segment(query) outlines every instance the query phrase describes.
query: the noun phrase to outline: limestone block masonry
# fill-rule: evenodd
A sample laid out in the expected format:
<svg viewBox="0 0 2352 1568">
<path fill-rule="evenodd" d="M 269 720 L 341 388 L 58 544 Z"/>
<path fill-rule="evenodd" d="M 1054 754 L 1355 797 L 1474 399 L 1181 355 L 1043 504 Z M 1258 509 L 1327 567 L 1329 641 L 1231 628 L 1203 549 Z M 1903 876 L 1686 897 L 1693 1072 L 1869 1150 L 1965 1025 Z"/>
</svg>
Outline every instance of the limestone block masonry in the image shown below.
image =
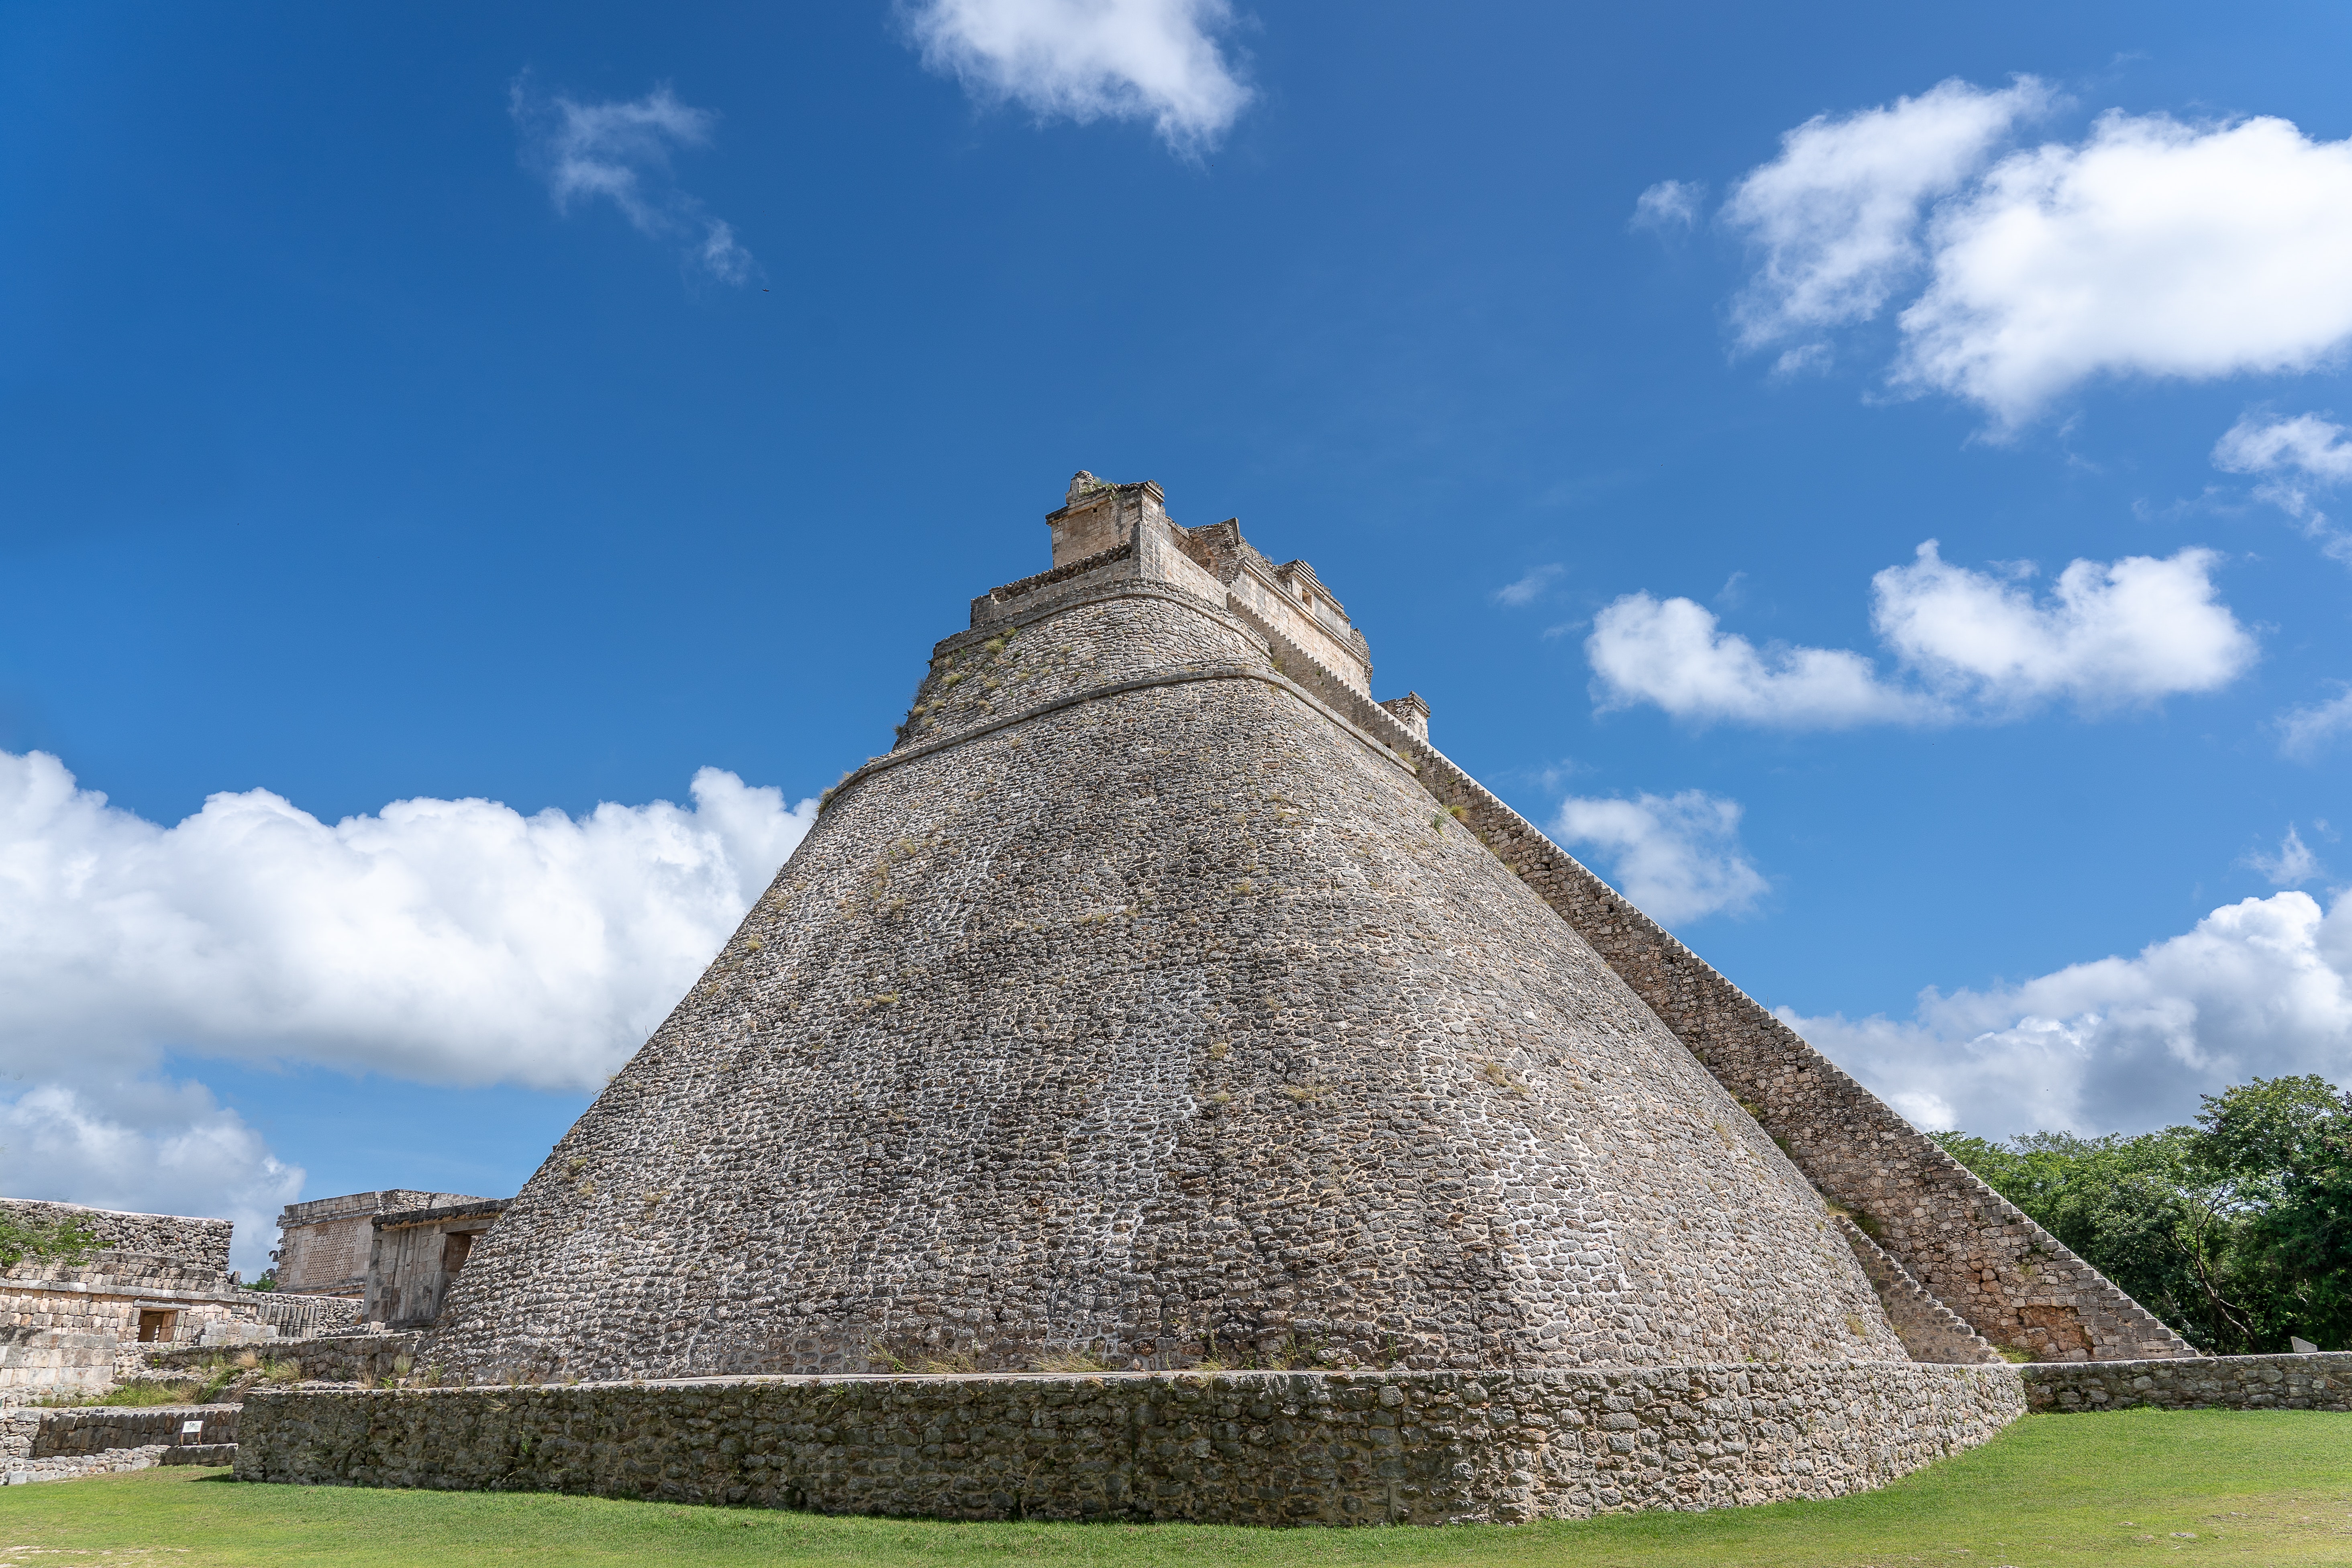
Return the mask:
<svg viewBox="0 0 2352 1568">
<path fill-rule="evenodd" d="M 413 1333 L 348 1334 L 268 1342 L 251 1348 L 268 1363 L 294 1362 L 302 1379 L 343 1383 L 387 1381 L 409 1375 L 422 1366 L 417 1358 L 418 1336 Z M 150 1350 L 142 1356 L 143 1373 L 166 1374 L 193 1368 L 209 1368 L 219 1362 L 221 1350 L 204 1347 L 170 1347 Z"/>
<path fill-rule="evenodd" d="M 2081 1363 L 2036 1364 L 2022 1368 L 2028 1403 L 2034 1412 L 2073 1413 L 2136 1408 L 2300 1409 L 2352 1412 L 2352 1352 Z"/>
<path fill-rule="evenodd" d="M 1121 1518 L 1263 1525 L 1507 1522 L 1650 1509 L 1692 1510 L 1846 1494 L 1873 1488 L 1994 1436 L 2023 1408 L 2015 1368 L 1847 1363 L 1834 1365 L 1669 1367 L 1597 1372 L 1288 1373 L 720 1380 L 694 1383 L 248 1394 L 235 1468 L 238 1480 L 562 1492 L 857 1513 L 985 1520 Z"/>
<path fill-rule="evenodd" d="M 1992 1346 L 1916 1281 L 1898 1261 L 1890 1257 L 1846 1216 L 1840 1215 L 1837 1226 L 1879 1295 L 1891 1324 L 1916 1361 L 1948 1363 L 1990 1363 L 2005 1361 Z"/>
<path fill-rule="evenodd" d="M 116 1449 L 199 1441 L 205 1445 L 236 1443 L 241 1407 L 236 1405 L 199 1405 L 28 1409 L 0 1415 L 0 1457 L 9 1459 L 82 1457 Z M 192 1436 L 183 1430 L 189 1422 L 200 1423 L 201 1432 Z"/>
<path fill-rule="evenodd" d="M 227 1272 L 234 1222 L 224 1219 L 143 1214 L 92 1208 L 78 1205 L 15 1199 L 0 1199 L 0 1210 L 19 1223 L 48 1226 L 64 1221 L 78 1222 L 93 1233 L 100 1249 L 161 1256 L 215 1273 Z"/>
</svg>

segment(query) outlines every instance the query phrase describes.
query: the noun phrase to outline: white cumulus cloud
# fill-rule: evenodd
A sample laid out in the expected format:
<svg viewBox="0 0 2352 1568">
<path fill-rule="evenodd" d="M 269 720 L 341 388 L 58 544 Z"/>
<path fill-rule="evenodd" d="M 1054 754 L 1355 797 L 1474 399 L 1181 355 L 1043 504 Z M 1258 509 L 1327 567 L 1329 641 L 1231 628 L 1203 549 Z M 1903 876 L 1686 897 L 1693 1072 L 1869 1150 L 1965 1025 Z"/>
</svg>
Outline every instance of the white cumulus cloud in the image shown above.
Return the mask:
<svg viewBox="0 0 2352 1568">
<path fill-rule="evenodd" d="M 2212 462 L 2224 471 L 2258 477 L 2255 497 L 2276 505 L 2298 521 L 2306 535 L 2319 543 L 2325 555 L 2352 565 L 2352 533 L 2335 528 L 2315 501 L 2352 475 L 2352 430 L 2312 413 L 2284 417 L 2249 413 L 2217 441 Z"/>
<path fill-rule="evenodd" d="M 551 809 L 528 817 L 491 800 L 406 800 L 330 826 L 266 790 L 212 795 L 200 812 L 168 828 L 111 806 L 45 752 L 0 757 L 0 1060 L 48 1079 L 153 1060 L 163 1048 L 362 1068 L 425 1081 L 575 1089 L 594 1085 L 640 1043 L 719 945 L 813 820 L 813 802 L 787 810 L 779 792 L 707 768 L 692 781 L 694 806 L 603 805 L 578 819 Z"/>
<path fill-rule="evenodd" d="M 2336 363 L 2352 338 L 2352 142 L 2318 142 L 2275 116 L 2190 125 L 2164 115 L 2102 114 L 2080 139 L 2001 152 L 2019 125 L 2055 107 L 2048 88 L 2027 77 L 1997 92 L 1953 79 L 1918 97 L 1840 117 L 1820 116 L 1786 133 L 1780 155 L 1736 184 L 1721 216 L 1754 245 L 1758 265 L 1733 305 L 1738 337 L 1747 349 L 1802 339 L 1775 363 L 1781 371 L 1827 363 L 1821 333 L 1874 318 L 1896 302 L 1901 345 L 1889 374 L 1896 388 L 1948 393 L 1981 405 L 2002 430 L 2023 424 L 2068 390 L 2105 376 L 2205 380 L 2242 374 L 2299 373 Z"/>
<path fill-rule="evenodd" d="M 2098 375 L 2208 379 L 2242 373 L 2305 371 L 2334 358 L 2352 332 L 2352 142 L 2312 142 L 2287 121 L 2266 117 L 2211 127 L 2108 112 L 2081 144 L 2044 146 L 2005 158 L 1976 187 L 1938 214 L 1932 226 L 1933 276 L 1926 290 L 1900 317 L 1906 344 L 1896 380 L 1968 396 L 2011 424 L 2029 416 L 2059 393 Z"/>
<path fill-rule="evenodd" d="M 1672 925 L 1718 912 L 1746 911 L 1769 886 L 1741 848 L 1738 830 L 1743 808 L 1734 801 L 1690 789 L 1667 797 L 1644 792 L 1633 798 L 1573 797 L 1564 801 L 1555 819 L 1554 833 L 1566 847 L 1594 847 L 1609 878 L 1628 899 L 1662 925 Z"/>
<path fill-rule="evenodd" d="M 2218 690 L 2251 667 L 2258 652 L 2253 639 L 2220 598 L 2211 575 L 2221 561 L 2214 552 L 2190 547 L 2164 559 L 2133 555 L 2108 563 L 2076 559 L 2061 573 L 2048 598 L 2038 598 L 2020 584 L 1945 563 L 1932 540 L 1919 546 L 1913 564 L 1885 569 L 1874 577 L 1874 626 L 1905 663 L 1942 693 L 1966 695 L 1987 708 L 2021 707 L 2058 696 L 2091 708 L 2150 701 L 2168 695 Z"/>
<path fill-rule="evenodd" d="M 2253 638 L 2221 600 L 2211 576 L 2221 558 L 2193 547 L 2168 558 L 2128 557 L 2111 563 L 2073 562 L 2043 597 L 2014 580 L 1947 563 L 1928 540 L 1909 564 L 1884 569 L 1873 578 L 1873 624 L 1898 668 L 1884 675 L 1871 658 L 1851 650 L 1756 644 L 1722 629 L 1715 615 L 1691 599 L 1622 595 L 1598 614 L 1586 646 L 1595 700 L 1603 710 L 1648 703 L 1694 723 L 1725 721 L 1786 728 L 1838 728 L 1870 722 L 1932 723 L 2012 717 L 2055 699 L 2094 710 L 2221 689 L 2250 667 L 2258 653 Z"/>
<path fill-rule="evenodd" d="M 2352 897 L 2339 896 L 2327 910 L 2305 892 L 2290 890 L 2216 909 L 2188 933 L 2150 944 L 2136 955 L 2076 964 L 2017 985 L 1923 994 L 1911 1019 L 1804 1017 L 1780 1008 L 1784 1020 L 1922 1128 L 1959 1128 L 1992 1137 L 2049 1128 L 2088 1133 L 2142 1130 L 2185 1120 L 2201 1094 L 2257 1077 L 2318 1072 L 2339 1083 L 2352 1081 Z"/>
<path fill-rule="evenodd" d="M 982 100 L 1016 102 L 1042 119 L 1065 118 L 1082 123 L 1103 118 L 1149 121 L 1170 148 L 1188 154 L 1214 145 L 1249 102 L 1254 94 L 1238 78 L 1217 41 L 1234 20 L 1225 0 L 919 0 L 908 16 L 926 67 L 958 79 Z"/>
<path fill-rule="evenodd" d="M 1760 649 L 1745 637 L 1722 631 L 1715 614 L 1687 597 L 1660 600 L 1640 592 L 1620 597 L 1599 612 L 1585 647 L 1593 672 L 1592 695 L 1602 711 L 1651 703 L 1677 718 L 1702 723 L 1727 721 L 1791 728 L 1838 728 L 1864 722 L 1930 719 L 1940 710 L 1882 679 L 1869 658 L 1846 650 L 1771 645 Z"/>
<path fill-rule="evenodd" d="M 692 806 L 602 805 L 577 819 L 554 809 L 527 816 L 491 800 L 412 799 L 328 825 L 267 790 L 212 795 L 197 814 L 167 827 L 110 805 L 47 753 L 0 754 L 0 1073 L 22 1087 L 0 1102 L 0 1192 L 108 1206 L 235 1218 L 241 1268 L 259 1268 L 277 1207 L 299 1194 L 303 1177 L 199 1083 L 165 1083 L 152 1075 L 167 1052 L 310 1063 L 454 1086 L 507 1082 L 558 1090 L 592 1089 L 631 1054 L 690 984 L 814 821 L 814 801 L 788 809 L 780 793 L 707 767 L 691 781 Z"/>
<path fill-rule="evenodd" d="M 1841 117 L 1818 116 L 1783 135 L 1781 155 L 1748 174 L 1730 191 L 1722 216 L 1754 244 L 1759 258 L 1756 275 L 1734 306 L 1741 341 L 1752 348 L 1790 335 L 1866 319 L 1879 310 L 1900 283 L 1923 264 L 1916 236 L 1923 205 L 1958 187 L 2019 120 L 2042 112 L 2052 101 L 2048 88 L 2029 76 L 2006 90 L 1991 91 L 1953 79 L 1919 96 Z"/>
<path fill-rule="evenodd" d="M 720 281 L 740 285 L 752 278 L 757 266 L 729 222 L 709 216 L 698 200 L 677 187 L 670 174 L 674 153 L 709 144 L 719 118 L 717 112 L 683 104 L 665 84 L 638 100 L 582 102 L 564 96 L 537 97 L 524 79 L 510 87 L 509 110 L 522 134 L 524 163 L 545 179 L 558 213 L 568 213 L 580 202 L 609 201 L 640 234 L 683 243 L 683 256 Z"/>
</svg>

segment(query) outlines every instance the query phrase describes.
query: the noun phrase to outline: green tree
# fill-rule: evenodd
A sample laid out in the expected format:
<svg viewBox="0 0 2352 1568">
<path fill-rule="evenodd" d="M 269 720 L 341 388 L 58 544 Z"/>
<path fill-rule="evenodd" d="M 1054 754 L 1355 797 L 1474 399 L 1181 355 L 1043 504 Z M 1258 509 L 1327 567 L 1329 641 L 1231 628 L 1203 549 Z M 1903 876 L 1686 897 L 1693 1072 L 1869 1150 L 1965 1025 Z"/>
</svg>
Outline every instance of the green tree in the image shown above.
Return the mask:
<svg viewBox="0 0 2352 1568">
<path fill-rule="evenodd" d="M 2299 1334 L 2327 1349 L 2352 1345 L 2352 1097 L 2315 1075 L 2253 1081 L 2203 1099 L 2199 1134 L 2206 1158 L 2234 1182 L 2242 1205 L 2234 1263 L 2249 1294 L 2262 1300 L 2263 1349 L 2285 1349 L 2288 1335 Z"/>
<path fill-rule="evenodd" d="M 2330 1349 L 2352 1346 L 2352 1097 L 2315 1075 L 2255 1080 L 2205 1098 L 2194 1126 L 2095 1138 L 2044 1131 L 1998 1142 L 1958 1131 L 1934 1135 L 1957 1159 L 2199 1348 L 2220 1354 L 2284 1351 L 2294 1334 Z"/>
</svg>

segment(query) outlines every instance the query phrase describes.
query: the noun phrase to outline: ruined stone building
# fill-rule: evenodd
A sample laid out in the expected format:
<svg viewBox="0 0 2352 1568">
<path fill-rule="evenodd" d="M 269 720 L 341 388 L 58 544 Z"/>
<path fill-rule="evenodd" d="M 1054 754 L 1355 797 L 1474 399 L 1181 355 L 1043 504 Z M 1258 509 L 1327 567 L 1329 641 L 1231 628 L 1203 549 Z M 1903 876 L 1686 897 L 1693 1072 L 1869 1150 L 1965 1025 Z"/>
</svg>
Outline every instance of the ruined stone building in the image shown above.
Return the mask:
<svg viewBox="0 0 2352 1568">
<path fill-rule="evenodd" d="M 279 1218 L 280 1246 L 273 1255 L 278 1289 L 349 1298 L 359 1303 L 360 1320 L 394 1329 L 425 1327 L 436 1321 L 449 1283 L 464 1266 L 476 1237 L 494 1222 L 508 1202 L 468 1194 L 385 1189 L 288 1205 Z"/>
<path fill-rule="evenodd" d="M 937 645 L 892 750 L 852 773 L 708 972 L 554 1151 L 456 1279 L 427 1354 L 476 1380 L 1276 1365 L 1427 1371 L 1871 1365 L 1874 1387 L 1927 1390 L 1936 1363 L 2187 1355 L 2187 1345 L 1439 752 L 1418 696 L 1374 701 L 1369 644 L 1315 570 L 1260 554 L 1234 522 L 1181 527 L 1155 487 L 1079 477 L 1050 517 L 1051 568 L 974 599 L 969 627 Z"/>
<path fill-rule="evenodd" d="M 495 1222 L 507 1202 L 464 1194 L 388 1189 L 287 1205 L 281 1216 L 275 1290 L 248 1289 L 228 1265 L 234 1226 L 226 1219 L 130 1213 L 64 1204 L 0 1199 L 0 1208 L 21 1222 L 41 1226 L 73 1221 L 92 1235 L 96 1247 L 79 1262 L 29 1257 L 0 1273 L 0 1404 L 44 1394 L 94 1392 L 141 1371 L 140 1346 L 234 1345 L 347 1333 L 373 1326 L 398 1330 L 429 1327 L 478 1236 Z"/>
<path fill-rule="evenodd" d="M 0 1206 L 18 1221 L 43 1226 L 71 1221 L 92 1233 L 97 1248 L 79 1263 L 26 1258 L 0 1274 L 0 1402 L 43 1393 L 99 1391 L 137 1369 L 137 1346 L 169 1343 L 233 1344 L 268 1338 L 308 1336 L 348 1326 L 355 1315 L 351 1304 L 321 1297 L 248 1291 L 228 1266 L 233 1229 L 230 1220 L 94 1209 L 74 1205 L 0 1199 Z"/>
</svg>

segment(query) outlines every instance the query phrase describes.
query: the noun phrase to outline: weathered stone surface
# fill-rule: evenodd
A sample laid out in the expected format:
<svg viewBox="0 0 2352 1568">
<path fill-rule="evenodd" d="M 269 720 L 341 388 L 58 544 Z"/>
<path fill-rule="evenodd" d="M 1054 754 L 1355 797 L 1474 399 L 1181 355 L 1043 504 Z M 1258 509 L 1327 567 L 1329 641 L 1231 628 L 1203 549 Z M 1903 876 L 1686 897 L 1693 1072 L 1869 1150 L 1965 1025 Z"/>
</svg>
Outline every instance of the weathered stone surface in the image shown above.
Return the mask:
<svg viewBox="0 0 2352 1568">
<path fill-rule="evenodd" d="M 2033 1364 L 2021 1368 L 2029 1406 L 2035 1412 L 2082 1412 L 2147 1406 L 2165 1408 L 2269 1409 L 2273 1408 L 2352 1411 L 2352 1352 L 2117 1362 Z"/>
<path fill-rule="evenodd" d="M 1130 1518 L 1263 1524 L 1507 1521 L 1638 1510 L 1712 1508 L 1864 1490 L 1990 1437 L 2022 1410 L 2014 1368 L 1848 1363 L 1835 1365 L 1663 1367 L 1601 1372 L 1256 1373 L 755 1380 L 541 1387 L 257 1394 L 247 1398 L 236 1458 L 238 1479 L 472 1489 L 532 1489 L 849 1512 L 975 1519 Z"/>
<path fill-rule="evenodd" d="M 133 1447 L 104 1450 L 92 1454 L 37 1459 L 9 1460 L 0 1468 L 0 1484 L 14 1485 L 65 1480 L 138 1470 L 171 1462 L 171 1456 L 179 1451 L 166 1445 L 153 1444 Z"/>
<path fill-rule="evenodd" d="M 1803 1177 L 1583 940 L 1435 802 L 1399 755 L 1291 681 L 1251 624 L 1204 595 L 1218 580 L 1165 541 L 1032 593 L 940 647 L 894 754 L 848 781 L 700 983 L 575 1126 L 474 1252 L 424 1353 L 470 1380 L 1041 1366 L 1076 1353 L 1116 1367 L 1227 1363 L 1444 1368 L 1908 1359 L 1870 1286 Z"/>
<path fill-rule="evenodd" d="M 8 1461 L 80 1457 L 113 1450 L 180 1443 L 185 1436 L 182 1428 L 191 1420 L 204 1424 L 200 1436 L 205 1443 L 235 1443 L 241 1409 L 237 1405 L 119 1407 L 98 1406 L 15 1410 L 0 1414 L 0 1458 Z"/>
<path fill-rule="evenodd" d="M 233 1226 L 227 1220 L 131 1213 L 26 1200 L 0 1200 L 0 1207 L 19 1222 L 49 1226 L 67 1220 L 85 1227 L 100 1245 L 77 1263 L 28 1256 L 0 1270 L 0 1406 L 57 1392 L 96 1393 L 139 1369 L 139 1345 L 152 1342 L 217 1345 L 274 1339 L 281 1334 L 323 1331 L 352 1319 L 353 1305 L 331 1298 L 246 1290 L 226 1267 Z"/>
<path fill-rule="evenodd" d="M 1837 1226 L 1878 1294 L 1892 1326 L 1915 1361 L 1930 1363 L 1989 1364 L 2005 1360 L 1994 1348 L 1914 1279 L 1900 1263 L 1886 1254 L 1846 1215 L 1838 1215 Z"/>
<path fill-rule="evenodd" d="M 263 1342 L 250 1348 L 269 1363 L 294 1362 L 303 1379 L 339 1383 L 378 1381 L 410 1375 L 423 1364 L 418 1359 L 419 1335 L 404 1332 L 370 1335 L 348 1334 Z M 151 1349 L 142 1358 L 145 1371 L 158 1374 L 215 1363 L 222 1352 L 218 1348 L 173 1346 Z"/>
<path fill-rule="evenodd" d="M 90 1230 L 100 1248 L 169 1258 L 217 1275 L 227 1271 L 234 1223 L 226 1219 L 146 1214 L 94 1208 L 72 1204 L 0 1198 L 0 1210 L 20 1224 L 45 1226 L 71 1221 Z"/>
<path fill-rule="evenodd" d="M 363 1309 L 365 1321 L 396 1331 L 425 1328 L 436 1321 L 449 1285 L 469 1258 L 473 1243 L 508 1206 L 506 1200 L 479 1199 L 375 1215 Z"/>
<path fill-rule="evenodd" d="M 285 1205 L 279 1218 L 280 1245 L 274 1254 L 278 1287 L 283 1290 L 360 1297 L 366 1289 L 377 1217 L 389 1214 L 488 1201 L 476 1195 L 400 1188 L 338 1195 Z"/>
</svg>

